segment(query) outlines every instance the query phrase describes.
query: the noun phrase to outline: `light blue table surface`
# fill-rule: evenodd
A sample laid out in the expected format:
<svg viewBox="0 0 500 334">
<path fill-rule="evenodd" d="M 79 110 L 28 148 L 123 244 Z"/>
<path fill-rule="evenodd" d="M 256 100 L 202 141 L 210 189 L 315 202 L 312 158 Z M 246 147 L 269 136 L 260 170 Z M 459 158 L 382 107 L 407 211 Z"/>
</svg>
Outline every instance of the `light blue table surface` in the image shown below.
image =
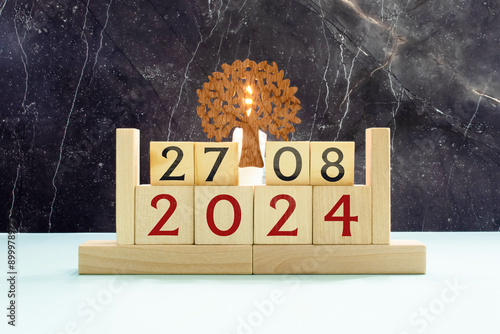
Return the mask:
<svg viewBox="0 0 500 334">
<path fill-rule="evenodd" d="M 115 239 L 114 233 L 86 234 L 19 234 L 16 241 L 18 270 L 17 327 L 7 326 L 8 287 L 7 280 L 3 278 L 0 290 L 2 310 L 1 333 L 283 333 L 384 333 L 388 334 L 419 333 L 500 333 L 500 233 L 493 232 L 413 233 L 392 232 L 392 239 L 416 239 L 427 244 L 427 275 L 331 275 L 313 276 L 305 275 L 283 276 L 185 276 L 181 275 L 163 276 L 79 276 L 77 269 L 79 244 L 89 240 Z M 7 274 L 7 234 L 0 234 L 0 246 L 5 278 Z"/>
</svg>

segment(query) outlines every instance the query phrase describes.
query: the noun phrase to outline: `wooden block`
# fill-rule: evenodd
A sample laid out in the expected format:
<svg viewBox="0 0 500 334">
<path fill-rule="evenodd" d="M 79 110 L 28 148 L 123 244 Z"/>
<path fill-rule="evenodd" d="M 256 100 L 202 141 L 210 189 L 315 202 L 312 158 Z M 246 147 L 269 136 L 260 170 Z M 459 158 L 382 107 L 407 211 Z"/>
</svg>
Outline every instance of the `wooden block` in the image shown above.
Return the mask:
<svg viewBox="0 0 500 334">
<path fill-rule="evenodd" d="M 426 274 L 426 246 L 418 241 L 404 240 L 392 240 L 390 245 L 253 245 L 253 274 L 259 274 Z"/>
<path fill-rule="evenodd" d="M 118 245 L 113 241 L 89 241 L 79 245 L 79 274 L 86 274 L 252 274 L 252 246 L 248 245 L 150 245 Z"/>
<path fill-rule="evenodd" d="M 238 185 L 238 142 L 222 142 L 218 143 L 212 142 L 195 142 L 195 185 Z"/>
<path fill-rule="evenodd" d="M 371 244 L 371 228 L 372 224 L 371 215 L 371 194 L 370 187 L 366 186 L 313 186 L 313 244 Z"/>
<path fill-rule="evenodd" d="M 235 186 L 195 186 L 195 244 L 253 244 L 253 187 Z"/>
<path fill-rule="evenodd" d="M 266 144 L 266 185 L 309 185 L 309 142 L 282 142 L 268 141 Z"/>
<path fill-rule="evenodd" d="M 136 196 L 135 244 L 194 244 L 194 186 L 159 186 L 141 185 L 136 188 Z"/>
<path fill-rule="evenodd" d="M 134 228 L 135 186 L 139 185 L 140 149 L 140 131 L 137 129 L 117 129 L 116 134 L 116 222 L 117 244 L 134 244 Z"/>
<path fill-rule="evenodd" d="M 310 142 L 310 181 L 311 185 L 323 185 L 352 186 L 354 183 L 355 142 Z"/>
<path fill-rule="evenodd" d="M 254 244 L 312 244 L 312 186 L 256 186 L 254 192 Z"/>
<path fill-rule="evenodd" d="M 389 244 L 390 240 L 391 222 L 391 189 L 390 156 L 390 128 L 371 128 L 366 130 L 366 185 L 371 186 L 372 194 L 372 215 L 373 219 L 372 232 L 372 242 L 375 244 Z"/>
<path fill-rule="evenodd" d="M 150 142 L 150 181 L 151 185 L 194 185 L 194 142 Z"/>
</svg>

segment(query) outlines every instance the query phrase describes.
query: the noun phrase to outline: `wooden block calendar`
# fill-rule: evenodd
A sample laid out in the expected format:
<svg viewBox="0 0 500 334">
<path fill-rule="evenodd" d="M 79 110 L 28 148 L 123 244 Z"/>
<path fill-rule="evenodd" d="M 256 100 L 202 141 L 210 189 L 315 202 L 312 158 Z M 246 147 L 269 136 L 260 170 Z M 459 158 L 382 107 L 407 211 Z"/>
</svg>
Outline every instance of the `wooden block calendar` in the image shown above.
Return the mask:
<svg viewBox="0 0 500 334">
<path fill-rule="evenodd" d="M 266 185 L 238 186 L 238 143 L 150 142 L 151 181 L 145 185 L 139 185 L 139 129 L 117 129 L 116 178 L 116 213 L 117 241 L 89 241 L 79 246 L 79 274 L 424 274 L 426 269 L 426 246 L 418 241 L 390 240 L 390 137 L 389 128 L 366 129 L 366 184 L 354 186 L 355 142 L 268 142 L 266 146 Z"/>
</svg>

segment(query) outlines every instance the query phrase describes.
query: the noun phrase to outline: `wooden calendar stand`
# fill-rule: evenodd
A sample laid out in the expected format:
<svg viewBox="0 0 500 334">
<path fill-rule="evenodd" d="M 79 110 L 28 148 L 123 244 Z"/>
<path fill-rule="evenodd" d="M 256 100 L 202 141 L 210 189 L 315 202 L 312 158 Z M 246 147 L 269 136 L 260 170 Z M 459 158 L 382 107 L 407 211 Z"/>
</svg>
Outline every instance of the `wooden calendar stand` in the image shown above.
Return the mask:
<svg viewBox="0 0 500 334">
<path fill-rule="evenodd" d="M 390 240 L 391 221 L 390 210 L 390 152 L 389 129 L 373 128 L 366 130 L 366 186 L 340 186 L 338 191 L 366 193 L 367 198 L 358 205 L 363 205 L 371 223 L 367 235 L 358 239 L 329 240 L 327 231 L 314 224 L 315 211 L 319 206 L 315 204 L 310 209 L 312 213 L 313 240 L 298 244 L 265 244 L 265 242 L 241 244 L 212 244 L 209 238 L 204 244 L 192 241 L 196 231 L 188 231 L 184 244 L 144 244 L 136 237 L 138 213 L 135 208 L 140 196 L 137 188 L 146 187 L 139 185 L 139 129 L 118 129 L 116 155 L 116 241 L 89 241 L 79 245 L 79 274 L 86 274 L 426 274 L 426 246 L 418 241 L 404 240 Z M 329 194 L 322 194 L 322 186 L 312 185 L 312 198 L 319 200 Z M 194 166 L 186 166 L 186 177 Z M 255 240 L 252 234 L 258 230 L 253 227 L 251 240 Z M 311 159 L 311 171 L 315 168 Z M 311 145 L 311 156 L 315 154 Z M 253 220 L 254 226 L 260 222 Z M 194 219 L 191 215 L 185 219 Z"/>
</svg>

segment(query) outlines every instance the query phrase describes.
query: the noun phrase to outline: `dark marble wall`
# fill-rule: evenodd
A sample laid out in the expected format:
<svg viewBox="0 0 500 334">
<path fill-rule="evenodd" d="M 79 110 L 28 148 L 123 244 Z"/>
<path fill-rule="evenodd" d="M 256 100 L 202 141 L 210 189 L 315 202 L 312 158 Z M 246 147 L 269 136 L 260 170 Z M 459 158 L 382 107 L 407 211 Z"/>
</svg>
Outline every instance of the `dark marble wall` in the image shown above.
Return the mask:
<svg viewBox="0 0 500 334">
<path fill-rule="evenodd" d="M 301 120 L 292 140 L 356 140 L 356 183 L 364 182 L 364 129 L 376 126 L 392 128 L 393 153 L 392 195 L 393 230 L 456 231 L 469 230 L 498 231 L 500 227 L 500 147 L 496 139 L 500 138 L 500 52 L 500 9 L 497 0 L 458 0 L 454 1 L 398 0 L 281 1 L 223 0 L 194 1 L 52 0 L 28 1 L 0 0 L 0 15 L 1 205 L 0 231 L 6 231 L 8 221 L 24 232 L 114 231 L 114 135 L 116 127 L 138 127 L 141 131 L 142 168 L 141 182 L 148 183 L 148 141 L 153 140 L 206 140 L 196 114 L 197 98 L 196 91 L 222 63 L 246 59 L 275 61 L 298 90 L 296 94 L 302 103 Z"/>
</svg>

